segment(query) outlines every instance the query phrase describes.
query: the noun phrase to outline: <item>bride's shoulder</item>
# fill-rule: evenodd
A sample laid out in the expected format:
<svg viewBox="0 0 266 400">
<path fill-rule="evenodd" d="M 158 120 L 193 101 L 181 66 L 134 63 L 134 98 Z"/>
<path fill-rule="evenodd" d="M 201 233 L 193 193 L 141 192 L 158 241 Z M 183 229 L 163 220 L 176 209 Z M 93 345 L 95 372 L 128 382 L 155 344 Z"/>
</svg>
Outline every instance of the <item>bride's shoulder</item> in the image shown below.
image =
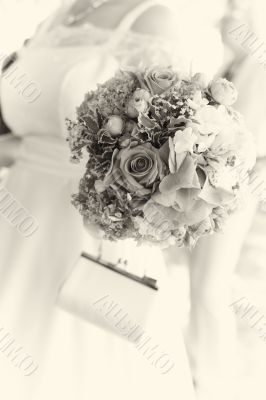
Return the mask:
<svg viewBox="0 0 266 400">
<path fill-rule="evenodd" d="M 137 18 L 132 27 L 132 30 L 136 32 L 145 34 L 163 36 L 163 37 L 172 38 L 176 31 L 177 22 L 175 13 L 168 6 L 161 4 L 155 4 L 146 10 Z"/>
</svg>

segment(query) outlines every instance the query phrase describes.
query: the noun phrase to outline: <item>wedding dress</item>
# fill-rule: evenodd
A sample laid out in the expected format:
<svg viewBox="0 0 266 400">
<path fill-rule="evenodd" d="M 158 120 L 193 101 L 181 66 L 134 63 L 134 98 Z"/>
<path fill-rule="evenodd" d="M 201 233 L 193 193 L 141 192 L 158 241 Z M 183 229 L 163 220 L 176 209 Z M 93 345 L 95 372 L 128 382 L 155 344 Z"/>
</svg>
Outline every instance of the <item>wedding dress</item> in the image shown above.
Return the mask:
<svg viewBox="0 0 266 400">
<path fill-rule="evenodd" d="M 265 48 L 266 32 L 266 28 L 264 19 L 265 11 L 265 2 L 262 0 L 246 1 L 247 12 L 249 20 L 243 25 L 242 36 L 249 34 L 249 38 L 245 41 L 233 37 L 236 41 L 236 45 L 243 48 L 246 56 L 244 60 L 240 65 L 234 78 L 234 82 L 238 91 L 238 99 L 235 106 L 245 117 L 248 128 L 253 132 L 257 148 L 257 153 L 258 157 L 265 157 L 266 153 L 266 136 L 265 132 L 266 120 L 264 107 L 266 98 L 265 63 L 265 56 L 266 52 Z M 241 25 L 239 23 L 236 27 Z"/>
<path fill-rule="evenodd" d="M 26 378 L 4 355 L 0 358 L 1 388 L 1 398 L 8 400 L 86 399 L 101 400 L 108 398 L 125 399 L 177 399 L 192 400 L 194 396 L 188 364 L 174 304 L 166 303 L 167 309 L 159 306 L 154 318 L 156 326 L 161 328 L 161 345 L 167 348 L 175 363 L 174 369 L 166 375 L 160 375 L 132 345 L 119 337 L 96 327 L 58 308 L 56 302 L 60 287 L 73 268 L 83 249 L 94 251 L 98 241 L 86 234 L 80 216 L 71 204 L 71 194 L 77 190 L 78 181 L 83 172 L 83 165 L 72 165 L 69 161 L 69 152 L 65 137 L 65 118 L 75 118 L 75 107 L 81 103 L 85 92 L 95 88 L 97 83 L 103 82 L 113 75 L 119 65 L 136 65 L 140 60 L 145 64 L 165 62 L 186 70 L 191 70 L 192 61 L 178 50 L 186 46 L 174 41 L 167 42 L 150 36 L 132 32 L 130 28 L 143 12 L 157 3 L 153 1 L 145 1 L 127 14 L 115 30 L 106 29 L 88 24 L 77 27 L 66 27 L 59 16 L 67 10 L 61 9 L 44 23 L 29 44 L 18 52 L 17 66 L 41 86 L 42 93 L 35 102 L 27 103 L 7 78 L 2 80 L 1 94 L 4 119 L 15 134 L 24 137 L 20 157 L 10 171 L 5 187 L 12 196 L 37 222 L 36 231 L 29 237 L 24 236 L 1 214 L 0 227 L 0 322 L 27 354 L 31 355 L 38 367 L 35 373 Z M 160 249 L 137 248 L 129 242 L 111 245 L 105 242 L 102 249 L 112 261 L 120 257 L 132 260 L 144 260 L 153 275 L 166 274 Z M 3 215 L 4 200 L 1 196 L 0 204 Z"/>
<path fill-rule="evenodd" d="M 261 0 L 246 1 L 249 21 L 244 27 L 244 33 L 249 32 L 249 40 L 242 45 L 246 53 L 246 57 L 234 77 L 234 82 L 239 92 L 239 96 L 236 106 L 239 111 L 244 114 L 248 127 L 253 133 L 257 145 L 258 167 L 256 171 L 259 190 L 254 193 L 254 201 L 263 200 L 263 204 L 258 204 L 249 232 L 246 236 L 238 262 L 234 298 L 238 300 L 243 298 L 253 306 L 252 316 L 256 310 L 258 315 L 265 314 L 265 282 L 266 234 L 265 227 L 266 222 L 265 193 L 266 171 L 265 159 L 266 153 L 266 123 L 265 110 L 266 92 L 265 69 L 265 51 L 266 29 L 264 18 L 265 12 L 265 2 Z M 239 341 L 239 353 L 241 365 L 239 376 L 240 398 L 244 400 L 252 397 L 257 392 L 262 399 L 266 394 L 265 381 L 260 372 L 265 370 L 265 353 L 263 340 L 265 336 L 265 319 L 260 320 L 260 324 L 255 325 L 250 316 L 250 324 L 245 316 L 241 321 L 237 313 Z M 261 52 L 255 50 L 261 43 Z"/>
</svg>

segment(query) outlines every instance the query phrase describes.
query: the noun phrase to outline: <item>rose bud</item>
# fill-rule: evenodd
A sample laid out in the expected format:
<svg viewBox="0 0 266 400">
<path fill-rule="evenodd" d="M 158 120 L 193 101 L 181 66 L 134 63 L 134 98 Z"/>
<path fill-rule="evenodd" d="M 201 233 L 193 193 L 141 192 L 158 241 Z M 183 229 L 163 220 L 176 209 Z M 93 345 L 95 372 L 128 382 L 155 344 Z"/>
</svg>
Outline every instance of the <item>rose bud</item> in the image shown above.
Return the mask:
<svg viewBox="0 0 266 400">
<path fill-rule="evenodd" d="M 113 116 L 110 116 L 105 126 L 109 133 L 113 136 L 119 136 L 122 134 L 124 126 L 124 122 L 122 118 L 120 116 L 116 115 L 111 115 Z"/>
<path fill-rule="evenodd" d="M 147 111 L 148 109 L 148 104 L 151 96 L 149 92 L 147 90 L 143 89 L 137 89 L 133 94 L 131 99 L 129 100 L 126 111 L 128 115 L 132 118 L 137 118 L 139 114 L 139 113 L 143 113 Z"/>
<path fill-rule="evenodd" d="M 237 91 L 235 87 L 231 82 L 224 78 L 218 78 L 212 82 L 210 89 L 213 99 L 219 103 L 223 105 L 229 106 L 233 104 L 236 101 L 237 97 Z"/>
<path fill-rule="evenodd" d="M 207 76 L 205 74 L 201 73 L 197 73 L 192 77 L 192 81 L 196 84 L 202 89 L 208 88 L 207 87 L 209 82 Z"/>
<path fill-rule="evenodd" d="M 126 134 L 124 135 L 119 138 L 119 142 L 118 142 L 120 147 L 123 148 L 125 148 L 129 146 L 131 142 L 131 138 L 129 134 Z"/>
<path fill-rule="evenodd" d="M 135 122 L 131 120 L 129 121 L 127 121 L 125 125 L 125 133 L 130 135 L 134 135 L 134 134 L 137 130 L 137 126 L 136 122 Z"/>
</svg>

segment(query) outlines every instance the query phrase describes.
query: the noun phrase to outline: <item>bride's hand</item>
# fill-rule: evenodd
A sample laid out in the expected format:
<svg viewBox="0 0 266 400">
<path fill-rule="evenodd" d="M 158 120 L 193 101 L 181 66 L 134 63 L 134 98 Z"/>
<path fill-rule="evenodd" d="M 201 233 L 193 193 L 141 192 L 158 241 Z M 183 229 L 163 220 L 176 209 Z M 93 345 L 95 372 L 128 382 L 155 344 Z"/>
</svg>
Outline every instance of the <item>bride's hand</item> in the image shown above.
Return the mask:
<svg viewBox="0 0 266 400">
<path fill-rule="evenodd" d="M 4 167 L 8 167 L 12 165 L 15 161 L 17 157 L 19 150 L 21 142 L 21 139 L 11 134 L 5 134 L 0 136 L 0 168 Z"/>
</svg>

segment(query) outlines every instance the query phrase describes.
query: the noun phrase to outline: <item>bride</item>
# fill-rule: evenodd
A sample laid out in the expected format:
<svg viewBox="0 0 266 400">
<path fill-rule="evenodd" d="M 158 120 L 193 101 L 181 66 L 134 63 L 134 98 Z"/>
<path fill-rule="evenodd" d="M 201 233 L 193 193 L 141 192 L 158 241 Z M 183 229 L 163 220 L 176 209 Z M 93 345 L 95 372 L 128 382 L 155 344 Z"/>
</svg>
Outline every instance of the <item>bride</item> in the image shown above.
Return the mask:
<svg viewBox="0 0 266 400">
<path fill-rule="evenodd" d="M 186 47 L 176 35 L 176 20 L 169 8 L 154 1 L 131 0 L 126 2 L 119 0 L 78 0 L 73 3 L 64 5 L 41 25 L 36 34 L 17 54 L 17 60 L 7 66 L 4 72 L 11 76 L 12 68 L 19 67 L 41 86 L 41 95 L 33 102 L 26 102 L 5 77 L 2 81 L 1 98 L 3 117 L 15 136 L 22 139 L 21 149 L 15 163 L 10 170 L 0 202 L 1 221 L 0 228 L 0 305 L 1 323 L 15 340 L 9 346 L 9 357 L 1 357 L 0 364 L 3 383 L 0 390 L 5 399 L 41 400 L 51 398 L 104 400 L 108 397 L 117 399 L 160 398 L 192 400 L 194 396 L 187 360 L 181 335 L 173 313 L 170 324 L 163 327 L 165 342 L 160 344 L 167 346 L 171 335 L 175 338 L 168 349 L 177 356 L 172 374 L 158 376 L 158 371 L 147 363 L 130 344 L 55 307 L 58 292 L 85 246 L 92 249 L 99 241 L 91 235 L 86 237 L 81 218 L 70 203 L 71 195 L 76 189 L 83 168 L 69 163 L 69 153 L 65 139 L 65 117 L 74 118 L 76 106 L 81 103 L 85 92 L 111 77 L 119 66 L 132 66 L 140 64 L 163 63 L 187 70 L 194 64 L 189 55 L 181 51 Z M 26 379 L 9 361 L 11 354 L 17 352 L 21 346 L 34 361 L 37 371 Z M 17 217 L 14 202 L 35 219 L 37 226 L 32 235 L 24 236 L 11 222 Z M 158 263 L 151 267 L 156 270 L 164 269 L 161 252 L 157 249 L 152 252 Z M 140 255 L 143 250 L 133 247 L 125 255 L 131 259 L 137 251 Z M 1 155 L 8 151 L 9 139 L 1 143 Z M 6 336 L 0 336 L 2 353 L 7 347 Z M 125 252 L 122 245 L 115 250 L 119 256 Z M 111 258 L 112 248 L 109 244 L 108 254 Z"/>
</svg>

